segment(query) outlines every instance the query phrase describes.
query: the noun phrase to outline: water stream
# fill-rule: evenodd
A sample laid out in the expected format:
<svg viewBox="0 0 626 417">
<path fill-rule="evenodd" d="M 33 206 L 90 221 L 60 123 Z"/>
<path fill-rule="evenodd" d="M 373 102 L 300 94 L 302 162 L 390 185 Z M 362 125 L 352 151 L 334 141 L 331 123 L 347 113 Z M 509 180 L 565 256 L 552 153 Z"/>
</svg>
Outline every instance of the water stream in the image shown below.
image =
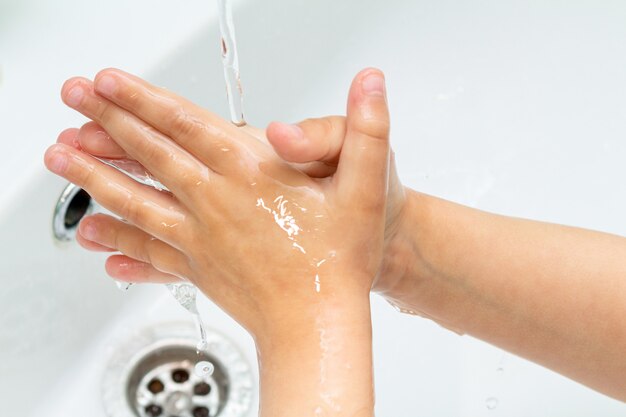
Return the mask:
<svg viewBox="0 0 626 417">
<path fill-rule="evenodd" d="M 217 0 L 218 5 L 219 23 L 221 35 L 221 48 L 224 73 L 226 84 L 226 89 L 230 115 L 232 123 L 238 126 L 242 126 L 246 125 L 243 107 L 243 91 L 241 83 L 237 48 L 234 25 L 232 15 L 232 6 L 230 0 Z"/>
</svg>

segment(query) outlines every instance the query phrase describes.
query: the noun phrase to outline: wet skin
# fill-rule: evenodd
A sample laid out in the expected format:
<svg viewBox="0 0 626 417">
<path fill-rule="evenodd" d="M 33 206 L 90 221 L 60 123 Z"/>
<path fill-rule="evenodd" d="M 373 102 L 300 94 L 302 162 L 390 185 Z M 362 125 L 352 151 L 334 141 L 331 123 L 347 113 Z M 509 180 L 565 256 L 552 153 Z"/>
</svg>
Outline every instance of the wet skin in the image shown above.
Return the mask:
<svg viewBox="0 0 626 417">
<path fill-rule="evenodd" d="M 122 253 L 107 260 L 107 271 L 116 277 L 153 280 L 186 279 L 193 283 L 250 331 L 256 341 L 260 357 L 263 392 L 262 415 L 371 415 L 373 406 L 369 293 L 383 256 L 389 164 L 389 123 L 383 75 L 372 68 L 357 75 L 350 92 L 342 149 L 334 174 L 313 178 L 278 157 L 272 148 L 247 131 L 238 128 L 187 101 L 121 71 L 105 70 L 92 81 L 82 78 L 70 79 L 62 89 L 63 102 L 90 118 L 115 139 L 126 155 L 140 164 L 169 189 L 168 193 L 142 185 L 76 147 L 60 143 L 49 148 L 44 159 L 49 169 L 85 189 L 94 199 L 124 220 L 98 214 L 80 225 L 81 241 L 95 249 L 112 248 Z M 300 396 L 285 398 L 284 391 L 302 392 Z M 358 382 L 353 381 L 355 370 L 360 374 Z"/>
</svg>

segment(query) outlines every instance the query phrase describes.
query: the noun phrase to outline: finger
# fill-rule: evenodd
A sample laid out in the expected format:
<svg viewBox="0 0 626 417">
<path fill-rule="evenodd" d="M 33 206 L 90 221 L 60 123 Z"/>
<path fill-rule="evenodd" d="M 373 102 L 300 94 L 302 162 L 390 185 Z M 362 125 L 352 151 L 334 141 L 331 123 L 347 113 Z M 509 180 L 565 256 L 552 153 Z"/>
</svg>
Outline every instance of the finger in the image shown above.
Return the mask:
<svg viewBox="0 0 626 417">
<path fill-rule="evenodd" d="M 105 130 L 96 123 L 92 121 L 83 125 L 78 132 L 79 149 L 100 159 L 108 164 L 112 165 L 130 175 L 135 179 L 141 182 L 149 182 L 154 179 L 144 166 L 135 160 L 130 158 L 126 153 L 108 134 Z"/>
<path fill-rule="evenodd" d="M 78 133 L 78 141 L 83 150 L 97 157 L 112 159 L 116 159 L 129 158 L 125 150 L 119 146 L 100 125 L 95 122 L 91 121 L 82 126 Z"/>
<path fill-rule="evenodd" d="M 389 161 L 389 131 L 390 123 L 386 97 L 384 74 L 376 69 L 367 69 L 360 72 L 353 81 L 349 95 L 346 124 L 346 136 L 337 171 L 334 180 L 337 186 L 338 195 L 350 201 L 358 201 L 363 205 L 372 205 L 376 207 L 384 207 L 386 193 Z"/>
<path fill-rule="evenodd" d="M 98 214 L 83 218 L 79 226 L 80 234 L 89 240 L 102 246 L 116 250 L 133 259 L 150 264 L 159 271 L 176 275 L 188 273 L 186 256 L 178 250 L 148 234 L 134 226 L 104 214 Z"/>
<path fill-rule="evenodd" d="M 76 237 L 75 235 L 76 240 L 80 246 L 87 250 L 97 252 L 114 252 L 115 250 L 91 241 L 82 236 L 80 232 L 77 229 Z"/>
<path fill-rule="evenodd" d="M 111 277 L 121 281 L 135 283 L 156 283 L 163 284 L 180 282 L 181 278 L 159 271 L 151 265 L 147 263 L 135 260 L 129 257 L 122 255 L 113 255 L 106 260 L 105 267 L 106 271 Z"/>
<path fill-rule="evenodd" d="M 147 232 L 173 245 L 179 240 L 178 232 L 184 225 L 186 211 L 174 197 L 167 193 L 160 192 L 148 186 L 140 184 L 124 174 L 111 167 L 106 165 L 89 155 L 63 144 L 57 144 L 50 147 L 44 156 L 45 164 L 51 171 L 84 189 L 103 207 L 127 220 Z"/>
<path fill-rule="evenodd" d="M 156 130 L 137 117 L 111 102 L 98 96 L 93 90 L 93 85 L 88 79 L 74 78 L 65 83 L 62 90 L 62 96 L 66 104 L 95 121 L 106 130 L 131 157 L 143 165 L 171 191 L 183 201 L 192 202 L 199 198 L 197 185 L 208 183 L 210 179 L 208 167 L 160 132 Z"/>
<path fill-rule="evenodd" d="M 61 143 L 75 148 L 77 149 L 81 149 L 78 138 L 79 129 L 75 128 L 70 128 L 65 130 L 60 133 L 57 139 L 57 143 Z"/>
<path fill-rule="evenodd" d="M 287 161 L 291 162 L 304 163 L 317 161 L 331 163 L 336 165 L 342 148 L 346 129 L 345 118 L 340 116 L 330 116 L 325 118 L 308 119 L 294 125 L 277 122 L 272 122 L 268 127 L 266 132 L 268 141 L 274 148 L 277 154 Z"/>
<path fill-rule="evenodd" d="M 219 172 L 223 166 L 229 166 L 232 161 L 239 159 L 239 144 L 230 138 L 240 136 L 238 129 L 231 123 L 170 92 L 152 85 L 143 80 L 119 70 L 108 69 L 100 72 L 95 79 L 95 91 L 100 95 L 110 100 L 171 138 L 183 148 Z"/>
</svg>

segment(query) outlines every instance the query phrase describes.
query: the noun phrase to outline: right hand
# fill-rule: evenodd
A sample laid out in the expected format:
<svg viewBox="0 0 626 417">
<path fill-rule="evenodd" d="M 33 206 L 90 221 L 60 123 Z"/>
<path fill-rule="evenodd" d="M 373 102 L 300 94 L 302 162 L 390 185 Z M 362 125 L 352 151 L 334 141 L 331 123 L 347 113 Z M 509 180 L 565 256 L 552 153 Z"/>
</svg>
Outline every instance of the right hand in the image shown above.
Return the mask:
<svg viewBox="0 0 626 417">
<path fill-rule="evenodd" d="M 334 175 L 342 151 L 346 128 L 346 118 L 342 116 L 326 116 L 328 117 L 307 119 L 294 125 L 278 122 L 271 123 L 265 131 L 248 125 L 242 128 L 261 141 L 270 144 L 278 156 L 313 178 L 325 178 Z M 386 255 L 372 290 L 383 293 L 387 292 L 402 278 L 394 264 L 396 260 L 388 248 L 392 247 L 401 227 L 406 201 L 405 191 L 397 175 L 394 156 L 392 151 L 390 164 L 386 213 L 385 242 Z M 72 146 L 100 158 L 122 161 L 126 169 L 140 174 L 151 175 L 148 171 L 128 155 L 108 133 L 95 122 L 88 122 L 80 128 L 67 129 L 60 134 L 57 142 Z M 179 281 L 177 277 L 156 270 L 150 271 L 143 270 L 140 277 L 127 276 L 119 277 L 129 281 L 146 281 L 169 282 Z M 76 238 L 80 245 L 89 250 L 114 252 L 115 250 L 90 241 L 80 234 L 80 228 Z"/>
</svg>

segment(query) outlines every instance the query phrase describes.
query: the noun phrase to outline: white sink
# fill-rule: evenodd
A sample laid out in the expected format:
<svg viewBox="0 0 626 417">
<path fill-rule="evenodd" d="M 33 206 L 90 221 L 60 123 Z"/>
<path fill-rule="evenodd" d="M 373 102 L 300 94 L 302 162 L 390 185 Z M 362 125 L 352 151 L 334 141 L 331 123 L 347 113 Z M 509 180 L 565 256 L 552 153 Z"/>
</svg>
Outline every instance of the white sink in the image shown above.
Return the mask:
<svg viewBox="0 0 626 417">
<path fill-rule="evenodd" d="M 582 1 L 557 7 L 557 2 L 518 2 L 398 1 L 390 3 L 363 0 L 274 0 L 266 2 L 239 2 L 235 12 L 248 120 L 262 126 L 272 119 L 291 120 L 342 112 L 351 76 L 364 66 L 377 66 L 386 71 L 393 118 L 393 142 L 403 183 L 420 190 L 487 210 L 592 228 L 626 236 L 626 193 L 624 189 L 626 145 L 626 54 L 626 3 Z M 65 183 L 41 169 L 42 152 L 64 126 L 79 125 L 83 120 L 61 106 L 58 94 L 62 81 L 72 75 L 93 76 L 97 69 L 111 65 L 130 70 L 226 116 L 214 4 L 192 0 L 184 7 L 171 2 L 148 0 L 96 3 L 74 0 L 43 4 L 10 1 L 0 6 L 0 57 L 0 138 L 5 158 L 0 170 L 4 188 L 0 192 L 0 416 L 105 416 L 101 393 L 102 376 L 119 342 L 145 327 L 174 320 L 192 320 L 161 286 L 144 286 L 121 293 L 103 272 L 103 257 L 81 251 L 76 244 L 56 245 L 51 236 L 51 212 Z M 468 337 L 460 337 L 422 319 L 400 315 L 377 297 L 373 298 L 378 416 L 478 417 L 491 415 L 509 417 L 624 416 L 626 406 L 530 363 Z M 234 341 L 254 370 L 255 352 L 250 337 L 233 321 L 204 299 L 200 305 L 207 325 Z"/>
</svg>

